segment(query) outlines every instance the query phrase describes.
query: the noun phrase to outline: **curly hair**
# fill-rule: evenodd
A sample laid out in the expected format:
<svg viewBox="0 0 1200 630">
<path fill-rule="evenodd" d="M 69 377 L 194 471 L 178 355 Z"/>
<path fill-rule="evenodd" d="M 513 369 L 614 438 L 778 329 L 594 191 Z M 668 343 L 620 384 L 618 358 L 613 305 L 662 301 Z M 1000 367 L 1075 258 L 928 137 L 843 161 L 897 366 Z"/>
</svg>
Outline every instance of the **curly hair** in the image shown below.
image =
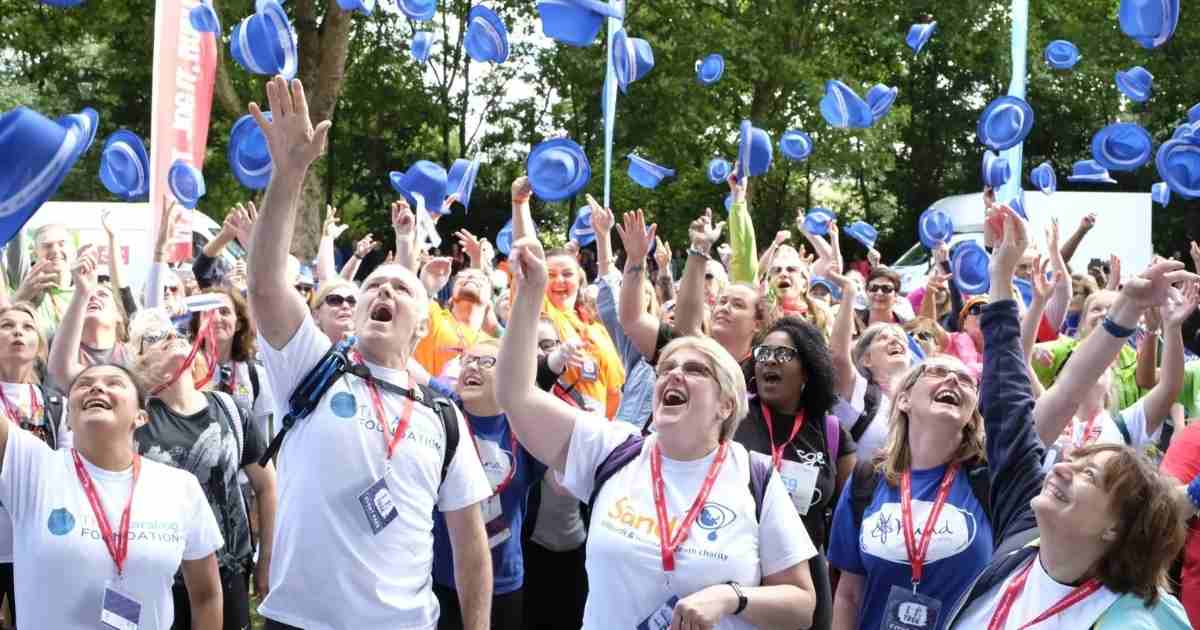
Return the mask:
<svg viewBox="0 0 1200 630">
<path fill-rule="evenodd" d="M 804 372 L 805 378 L 800 404 L 807 418 L 822 418 L 829 413 L 836 400 L 834 389 L 834 373 L 829 351 L 823 333 L 809 321 L 787 315 L 776 320 L 756 339 L 756 345 L 773 332 L 782 332 L 786 334 L 797 351 L 797 358 Z M 752 358 L 743 369 L 747 382 L 751 382 L 758 361 Z M 756 393 L 756 388 L 751 387 L 751 391 Z"/>
<path fill-rule="evenodd" d="M 237 320 L 230 356 L 231 360 L 241 362 L 253 361 L 256 355 L 256 329 L 249 315 L 249 308 L 245 299 L 239 291 L 227 287 L 223 288 L 211 287 L 201 293 L 218 294 L 228 297 L 232 304 Z M 189 336 L 194 339 L 198 333 L 201 317 L 194 315 L 189 322 Z"/>
</svg>

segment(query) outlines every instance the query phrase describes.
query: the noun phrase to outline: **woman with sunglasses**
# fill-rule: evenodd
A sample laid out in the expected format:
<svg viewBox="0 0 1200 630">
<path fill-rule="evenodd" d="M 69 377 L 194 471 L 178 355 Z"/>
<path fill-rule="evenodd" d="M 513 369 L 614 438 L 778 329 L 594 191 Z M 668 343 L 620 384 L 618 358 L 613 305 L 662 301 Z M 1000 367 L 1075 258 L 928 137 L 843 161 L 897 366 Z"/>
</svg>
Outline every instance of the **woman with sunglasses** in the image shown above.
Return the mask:
<svg viewBox="0 0 1200 630">
<path fill-rule="evenodd" d="M 898 273 L 885 266 L 874 266 L 867 277 L 865 287 L 868 300 L 867 308 L 859 313 L 864 327 L 879 323 L 890 323 L 901 324 L 908 319 L 897 312 L 897 300 L 900 296 L 901 281 Z"/>
<path fill-rule="evenodd" d="M 47 365 L 48 375 L 53 383 L 63 384 L 70 383 L 84 367 L 102 363 L 128 364 L 130 358 L 123 342 L 127 337 L 127 322 L 111 287 L 98 281 L 96 251 L 85 249 L 73 265 L 72 272 L 75 290 L 55 333 Z"/>
<path fill-rule="evenodd" d="M 312 310 L 314 320 L 321 331 L 335 344 L 354 333 L 353 315 L 358 302 L 358 289 L 352 282 L 338 279 L 332 279 L 322 284 L 313 301 Z"/>
<path fill-rule="evenodd" d="M 833 372 L 823 334 L 810 323 L 793 317 L 785 317 L 774 322 L 752 353 L 752 396 L 747 417 L 738 426 L 734 439 L 748 449 L 770 457 L 817 550 L 823 550 L 828 542 L 827 521 L 837 492 L 855 465 L 855 447 L 849 435 L 829 413 L 836 397 L 833 391 Z M 832 621 L 832 595 L 828 568 L 822 554 L 808 561 L 817 599 L 812 628 L 828 629 Z"/>
</svg>

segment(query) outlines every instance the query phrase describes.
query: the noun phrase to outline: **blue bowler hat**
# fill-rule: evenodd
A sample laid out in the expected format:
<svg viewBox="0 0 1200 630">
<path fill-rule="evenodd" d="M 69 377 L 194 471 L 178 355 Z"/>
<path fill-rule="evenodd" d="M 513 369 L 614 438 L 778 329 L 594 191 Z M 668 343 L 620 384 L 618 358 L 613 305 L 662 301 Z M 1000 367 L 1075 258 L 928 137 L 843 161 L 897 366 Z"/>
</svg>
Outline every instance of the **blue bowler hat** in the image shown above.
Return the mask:
<svg viewBox="0 0 1200 630">
<path fill-rule="evenodd" d="M 855 221 L 845 229 L 846 234 L 859 242 L 869 249 L 874 248 L 878 235 L 877 229 L 865 222 L 861 221 Z"/>
<path fill-rule="evenodd" d="M 1094 160 L 1082 160 L 1074 163 L 1072 170 L 1072 174 L 1068 177 L 1068 181 L 1074 182 L 1097 183 L 1107 183 L 1112 184 L 1117 182 L 1109 174 L 1108 170 Z"/>
<path fill-rule="evenodd" d="M 409 18 L 416 21 L 427 21 L 433 18 L 437 8 L 437 0 L 397 0 L 398 9 Z"/>
<path fill-rule="evenodd" d="M 1175 140 L 1200 141 L 1200 125 L 1193 123 L 1185 123 L 1176 127 L 1170 139 Z"/>
<path fill-rule="evenodd" d="M 252 115 L 246 114 L 239 118 L 231 129 L 228 150 L 228 160 L 235 177 L 243 186 L 255 190 L 265 189 L 268 184 L 273 170 L 272 162 L 265 136 Z M 273 119 L 270 112 L 264 112 L 264 116 L 269 120 Z"/>
<path fill-rule="evenodd" d="M 68 8 L 78 6 L 82 4 L 83 0 L 41 0 L 42 3 L 51 6 L 62 8 Z"/>
<path fill-rule="evenodd" d="M 1153 184 L 1151 190 L 1152 200 L 1162 206 L 1166 206 L 1170 203 L 1171 189 L 1165 182 L 1158 182 Z"/>
<path fill-rule="evenodd" d="M 820 102 L 820 110 L 823 117 L 830 126 L 837 128 L 867 128 L 873 124 L 874 116 L 871 107 L 849 87 L 841 81 L 835 80 L 829 80 L 826 84 L 826 93 Z"/>
<path fill-rule="evenodd" d="M 1057 185 L 1055 172 L 1052 165 L 1048 162 L 1044 162 L 1032 170 L 1030 174 L 1030 180 L 1033 185 L 1047 195 L 1053 194 L 1056 190 Z"/>
<path fill-rule="evenodd" d="M 394 189 L 403 195 L 411 207 L 415 211 L 419 204 L 413 194 L 419 194 L 423 197 L 425 210 L 431 214 L 440 214 L 447 194 L 448 176 L 445 170 L 441 165 L 425 160 L 419 160 L 410 166 L 406 172 L 402 173 L 394 171 L 389 174 L 390 181 Z"/>
<path fill-rule="evenodd" d="M 603 0 L 541 0 L 536 4 L 542 23 L 542 29 L 545 35 L 559 42 L 578 47 L 586 47 L 591 45 L 599 33 L 605 18 L 624 19 L 623 11 L 616 9 Z"/>
<path fill-rule="evenodd" d="M 751 121 L 743 120 L 740 126 L 739 151 L 739 179 L 748 176 L 759 176 L 765 174 L 770 168 L 773 158 L 773 149 L 770 137 L 766 132 L 753 126 Z"/>
<path fill-rule="evenodd" d="M 780 150 L 783 155 L 790 160 L 799 161 L 807 159 L 813 150 L 813 142 L 809 134 L 801 130 L 788 130 L 781 137 L 779 145 Z"/>
<path fill-rule="evenodd" d="M 591 210 L 588 205 L 579 209 L 575 220 L 569 230 L 569 238 L 577 243 L 582 247 L 591 244 L 595 239 L 595 232 L 591 222 Z"/>
<path fill-rule="evenodd" d="M 463 44 L 469 56 L 476 61 L 502 63 L 507 59 L 509 54 L 508 31 L 503 21 L 494 11 L 481 4 L 471 8 L 468 16 L 469 22 L 468 30 Z"/>
<path fill-rule="evenodd" d="M 1152 91 L 1153 75 L 1142 66 L 1136 66 L 1126 71 L 1118 70 L 1115 76 L 1115 82 L 1120 91 L 1132 101 L 1141 103 L 1149 99 Z"/>
<path fill-rule="evenodd" d="M 513 231 L 512 219 L 510 219 L 501 229 L 496 238 L 496 247 L 499 252 L 507 256 L 511 250 Z"/>
<path fill-rule="evenodd" d="M 1102 129 L 1093 136 L 1092 143 L 1093 158 L 1101 166 L 1111 171 L 1133 171 L 1145 164 L 1151 159 L 1153 153 L 1152 140 L 1148 132 L 1135 123 L 1122 122 L 1112 124 Z"/>
<path fill-rule="evenodd" d="M 1183 140 L 1170 140 L 1159 147 L 1156 157 L 1156 164 L 1159 175 L 1174 193 L 1186 199 L 1200 198 L 1200 143 Z"/>
<path fill-rule="evenodd" d="M 809 283 L 809 291 L 818 286 L 824 287 L 834 300 L 840 300 L 842 295 L 841 291 L 839 286 L 828 279 L 823 277 L 813 277 Z"/>
<path fill-rule="evenodd" d="M 644 188 L 653 189 L 666 178 L 674 177 L 676 171 L 666 168 L 633 154 L 628 154 L 629 161 L 628 176 Z"/>
<path fill-rule="evenodd" d="M 1020 144 L 1031 131 L 1034 121 L 1034 112 L 1024 100 L 1013 96 L 1002 96 L 992 101 L 981 114 L 977 127 L 977 133 L 981 142 L 993 150 L 1004 150 Z"/>
<path fill-rule="evenodd" d="M 988 269 L 991 256 L 975 240 L 968 240 L 960 243 L 954 247 L 950 257 L 951 270 L 956 282 L 963 293 L 975 295 L 986 293 L 990 290 L 990 278 Z"/>
<path fill-rule="evenodd" d="M 167 180 L 168 186 L 171 192 L 182 206 L 189 209 L 194 209 L 200 198 L 204 196 L 206 188 L 202 172 L 192 164 L 182 159 L 178 159 L 173 163 L 168 172 Z"/>
<path fill-rule="evenodd" d="M 1121 0 L 1118 17 L 1122 32 L 1136 41 L 1145 48 L 1154 48 L 1162 45 L 1171 38 L 1178 23 L 1180 8 L 1179 0 Z"/>
<path fill-rule="evenodd" d="M 836 215 L 833 211 L 826 208 L 818 207 L 812 209 L 807 212 L 803 221 L 803 227 L 808 233 L 816 235 L 824 235 L 828 233 L 830 223 L 836 220 Z"/>
<path fill-rule="evenodd" d="M 4 156 L 5 166 L 0 172 L 0 243 L 7 243 L 57 190 L 64 178 L 87 148 L 89 132 L 80 121 L 63 124 L 49 119 L 39 113 L 24 107 L 18 107 L 0 115 L 0 155 Z"/>
<path fill-rule="evenodd" d="M 57 121 L 60 125 L 65 126 L 71 125 L 77 128 L 81 136 L 85 141 L 85 145 L 83 149 L 86 152 L 91 146 L 97 134 L 99 119 L 98 113 L 92 107 L 85 107 L 80 113 L 72 114 L 68 114 L 60 117 Z"/>
<path fill-rule="evenodd" d="M 953 221 L 947 213 L 939 209 L 929 208 L 918 218 L 918 233 L 919 239 L 923 246 L 929 249 L 935 248 L 939 242 L 948 244 L 953 234 Z"/>
<path fill-rule="evenodd" d="M 262 75 L 281 75 L 288 80 L 294 79 L 298 66 L 298 53 L 295 34 L 281 5 L 275 0 L 260 0 L 257 12 L 235 25 L 230 38 L 230 52 L 235 61 L 249 72 Z"/>
<path fill-rule="evenodd" d="M 732 168 L 728 161 L 721 158 L 714 158 L 709 163 L 707 169 L 708 178 L 712 184 L 719 184 L 725 182 L 731 173 Z"/>
<path fill-rule="evenodd" d="M 1053 40 L 1046 48 L 1044 52 L 1044 56 L 1046 63 L 1056 70 L 1069 70 L 1073 68 L 1081 58 L 1078 49 L 1072 42 L 1065 40 Z"/>
<path fill-rule="evenodd" d="M 220 34 L 221 30 L 219 19 L 210 0 L 206 0 L 189 11 L 189 19 L 193 29 L 199 32 L 204 32 Z"/>
<path fill-rule="evenodd" d="M 936 30 L 936 22 L 924 23 L 913 24 L 910 28 L 906 36 L 906 44 L 913 50 L 914 55 L 919 53 L 924 46 L 931 38 Z"/>
<path fill-rule="evenodd" d="M 569 198 L 584 187 L 590 178 L 591 172 L 587 156 L 578 144 L 567 138 L 556 138 L 545 141 L 533 148 L 527 159 L 526 168 L 532 189 L 537 196 L 546 201 L 557 201 Z"/>
<path fill-rule="evenodd" d="M 655 64 L 652 48 L 646 39 L 629 37 L 623 28 L 614 35 L 612 49 L 614 70 L 622 93 L 626 93 L 629 85 L 648 74 Z"/>
<path fill-rule="evenodd" d="M 339 7 L 343 10 L 348 11 L 356 11 L 365 15 L 371 15 L 376 4 L 376 0 L 338 0 Z"/>
<path fill-rule="evenodd" d="M 718 82 L 723 74 L 724 68 L 724 58 L 719 54 L 714 53 L 707 56 L 702 60 L 696 62 L 696 69 L 697 79 L 702 85 L 709 86 Z"/>
<path fill-rule="evenodd" d="M 410 46 L 410 52 L 413 58 L 419 63 L 424 64 L 430 56 L 433 42 L 433 33 L 426 31 L 418 31 L 413 34 Z"/>
<path fill-rule="evenodd" d="M 479 159 L 456 159 L 449 170 L 447 180 L 447 192 L 458 194 L 458 202 L 468 209 L 471 195 L 480 164 Z"/>
<path fill-rule="evenodd" d="M 1192 106 L 1188 111 L 1188 121 L 1192 124 L 1200 122 L 1200 103 Z"/>
<path fill-rule="evenodd" d="M 110 136 L 106 142 L 101 156 L 100 179 L 106 188 L 115 195 L 127 201 L 143 198 L 149 195 L 150 166 L 148 154 L 142 139 L 130 131 L 121 129 Z"/>
<path fill-rule="evenodd" d="M 898 88 L 888 86 L 881 84 L 877 84 L 868 91 L 866 97 L 866 101 L 871 109 L 873 118 L 872 122 L 876 123 L 884 117 L 890 110 L 898 94 Z"/>
<path fill-rule="evenodd" d="M 984 185 L 993 188 L 998 188 L 1004 185 L 1011 178 L 1011 168 L 1008 160 L 990 151 L 985 151 L 982 162 L 982 178 Z"/>
</svg>

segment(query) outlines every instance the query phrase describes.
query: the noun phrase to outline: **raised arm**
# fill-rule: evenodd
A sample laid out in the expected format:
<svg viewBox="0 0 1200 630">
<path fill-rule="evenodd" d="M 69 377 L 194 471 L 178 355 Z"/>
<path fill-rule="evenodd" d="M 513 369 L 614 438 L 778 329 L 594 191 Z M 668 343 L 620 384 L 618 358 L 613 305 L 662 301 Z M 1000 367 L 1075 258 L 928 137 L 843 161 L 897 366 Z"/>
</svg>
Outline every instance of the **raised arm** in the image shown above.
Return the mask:
<svg viewBox="0 0 1200 630">
<path fill-rule="evenodd" d="M 418 273 L 419 254 L 417 242 L 418 229 L 416 216 L 406 200 L 402 197 L 391 204 L 391 219 L 395 237 L 396 248 L 392 262 L 406 267 L 415 273 Z"/>
<path fill-rule="evenodd" d="M 1061 255 L 1058 219 L 1052 219 L 1051 224 L 1047 229 L 1048 259 L 1052 270 L 1056 275 L 1061 274 L 1062 280 L 1057 280 L 1046 307 L 1045 315 L 1050 326 L 1056 331 L 1060 330 L 1066 317 L 1073 291 L 1071 275 L 1065 261 Z"/>
<path fill-rule="evenodd" d="M 83 326 L 87 305 L 93 295 L 97 285 L 95 252 L 89 248 L 81 251 L 72 268 L 72 275 L 75 291 L 60 321 L 48 359 L 48 372 L 55 383 L 70 384 L 84 367 L 79 360 Z M 113 300 L 118 299 L 114 291 Z"/>
<path fill-rule="evenodd" d="M 830 268 L 828 277 L 838 284 L 842 293 L 842 297 L 832 331 L 830 341 L 830 351 L 834 372 L 835 392 L 846 401 L 851 399 L 858 374 L 852 360 L 852 338 L 855 322 L 854 304 L 857 293 L 857 285 L 842 274 L 839 269 Z"/>
<path fill-rule="evenodd" d="M 1062 260 L 1069 262 L 1077 249 L 1083 238 L 1094 226 L 1097 219 L 1096 214 L 1093 212 L 1084 216 L 1081 220 L 1077 228 L 1062 246 L 1059 252 Z"/>
<path fill-rule="evenodd" d="M 1182 292 L 1172 289 L 1170 298 L 1163 314 L 1164 345 L 1162 363 L 1158 382 L 1142 399 L 1147 425 L 1147 433 L 1153 436 L 1170 412 L 1171 405 L 1177 400 L 1184 384 L 1184 354 L 1182 334 L 1182 324 L 1195 310 L 1200 302 L 1200 286 L 1195 282 L 1189 282 L 1184 287 Z M 1154 337 L 1148 336 L 1145 342 L 1154 343 Z"/>
<path fill-rule="evenodd" d="M 1140 390 L 1151 390 L 1158 382 L 1158 364 L 1159 334 L 1162 329 L 1162 314 L 1159 308 L 1150 308 L 1144 314 L 1142 320 L 1145 327 L 1145 333 L 1138 342 L 1135 369 L 1135 383 Z"/>
<path fill-rule="evenodd" d="M 532 219 L 530 204 L 532 188 L 527 176 L 522 176 L 514 180 L 511 186 L 511 193 L 513 236 L 513 242 L 525 236 L 536 237 L 536 228 Z"/>
<path fill-rule="evenodd" d="M 612 211 L 601 206 L 592 195 L 587 194 L 586 199 L 591 210 L 591 223 L 596 239 L 598 276 L 602 278 L 607 277 L 613 269 L 613 263 L 611 233 L 615 220 Z"/>
<path fill-rule="evenodd" d="M 152 262 L 146 282 L 144 303 L 147 308 L 161 307 L 163 303 L 163 290 L 166 274 L 171 272 L 167 264 L 171 236 L 174 232 L 179 216 L 179 209 L 175 202 L 170 202 L 164 209 L 164 215 L 159 222 L 159 230 L 156 238 Z"/>
<path fill-rule="evenodd" d="M 786 230 L 781 230 L 777 232 L 771 244 L 764 250 L 759 258 L 758 265 L 758 273 L 766 273 L 776 252 L 780 246 L 790 238 L 790 231 Z M 758 277 L 755 282 L 759 282 Z"/>
<path fill-rule="evenodd" d="M 729 213 L 729 241 L 732 251 L 731 263 L 729 267 L 730 281 L 757 284 L 758 268 L 757 249 L 753 222 L 748 209 L 747 196 L 748 177 L 744 180 L 740 180 L 735 176 L 738 170 L 736 164 L 733 173 L 729 177 L 728 182 L 733 199 Z"/>
<path fill-rule="evenodd" d="M 725 223 L 712 224 L 712 210 L 706 207 L 705 214 L 693 221 L 689 228 L 690 244 L 676 302 L 675 331 L 681 335 L 701 336 L 705 310 L 704 286 L 706 266 L 711 254 L 712 244 L 719 239 Z"/>
<path fill-rule="evenodd" d="M 317 267 L 318 283 L 324 283 L 336 276 L 334 252 L 336 239 L 348 229 L 348 225 L 339 223 L 338 210 L 327 203 L 325 218 L 323 222 L 322 235 L 318 245 Z"/>
<path fill-rule="evenodd" d="M 293 80 L 290 85 L 278 75 L 266 85 L 272 120 L 266 119 L 256 102 L 248 106 L 266 137 L 274 168 L 259 218 L 255 223 L 252 239 L 254 244 L 248 255 L 248 294 L 259 332 L 274 349 L 283 348 L 303 322 L 309 312 L 301 296 L 287 283 L 286 274 L 288 251 L 294 232 L 298 204 L 304 180 L 310 166 L 324 151 L 330 123 L 326 120 L 313 127 L 304 90 L 300 80 Z"/>
<path fill-rule="evenodd" d="M 645 224 L 644 213 L 639 210 L 624 214 L 624 224 L 617 226 L 618 234 L 622 241 L 626 254 L 626 259 L 618 303 L 618 318 L 625 333 L 643 356 L 649 358 L 654 357 L 657 344 L 659 321 L 652 315 L 646 312 L 643 299 L 642 284 L 645 272 L 647 254 L 657 226 L 651 226 L 648 233 Z"/>
<path fill-rule="evenodd" d="M 355 248 L 350 258 L 340 270 L 339 275 L 342 279 L 353 282 L 363 259 L 372 251 L 380 247 L 380 242 L 374 240 L 373 233 L 369 233 L 355 244 Z"/>
<path fill-rule="evenodd" d="M 669 301 L 676 299 L 675 280 L 673 276 L 671 267 L 672 253 L 669 244 L 660 237 L 656 236 L 655 258 L 657 269 L 655 281 L 655 287 L 659 303 L 664 304 Z"/>
<path fill-rule="evenodd" d="M 115 300 L 121 300 L 120 294 L 124 292 L 127 287 L 125 273 L 121 259 L 118 238 L 116 232 L 111 223 L 111 210 L 103 210 L 101 216 L 102 226 L 106 233 L 109 256 L 110 285 L 112 289 Z"/>
</svg>

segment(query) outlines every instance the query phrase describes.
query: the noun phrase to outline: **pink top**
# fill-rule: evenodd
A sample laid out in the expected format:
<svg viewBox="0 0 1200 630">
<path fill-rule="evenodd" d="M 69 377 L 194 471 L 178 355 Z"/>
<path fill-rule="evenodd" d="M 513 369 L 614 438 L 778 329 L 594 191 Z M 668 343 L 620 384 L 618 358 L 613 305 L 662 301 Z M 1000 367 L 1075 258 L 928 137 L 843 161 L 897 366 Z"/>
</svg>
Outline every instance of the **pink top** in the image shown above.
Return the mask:
<svg viewBox="0 0 1200 630">
<path fill-rule="evenodd" d="M 974 343 L 969 334 L 962 332 L 950 332 L 949 341 L 946 352 L 962 361 L 977 379 L 981 378 L 982 368 L 982 354 L 977 350 Z"/>
</svg>

